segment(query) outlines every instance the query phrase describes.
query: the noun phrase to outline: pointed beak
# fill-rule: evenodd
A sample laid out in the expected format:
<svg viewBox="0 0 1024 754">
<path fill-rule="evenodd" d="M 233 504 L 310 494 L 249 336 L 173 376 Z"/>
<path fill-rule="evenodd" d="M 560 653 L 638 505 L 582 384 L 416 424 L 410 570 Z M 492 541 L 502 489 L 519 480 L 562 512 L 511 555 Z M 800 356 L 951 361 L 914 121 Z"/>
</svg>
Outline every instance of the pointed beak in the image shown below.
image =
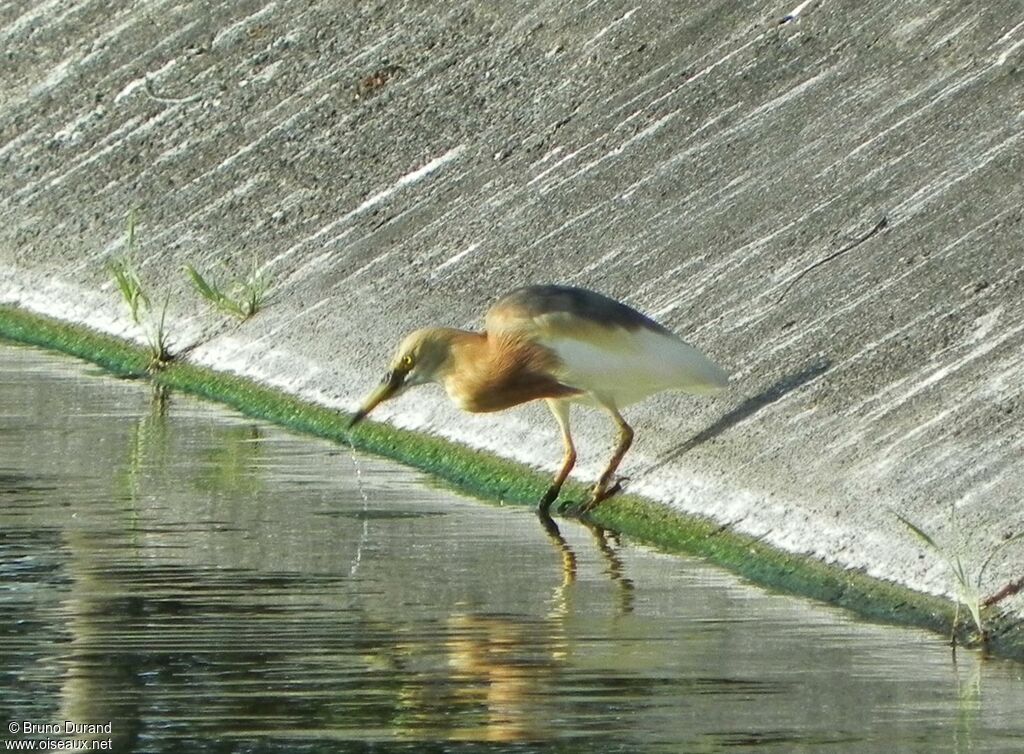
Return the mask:
<svg viewBox="0 0 1024 754">
<path fill-rule="evenodd" d="M 361 406 L 353 415 L 349 423 L 349 430 L 361 421 L 380 403 L 397 395 L 405 386 L 406 372 L 392 371 L 387 373 L 382 381 L 364 400 Z"/>
</svg>

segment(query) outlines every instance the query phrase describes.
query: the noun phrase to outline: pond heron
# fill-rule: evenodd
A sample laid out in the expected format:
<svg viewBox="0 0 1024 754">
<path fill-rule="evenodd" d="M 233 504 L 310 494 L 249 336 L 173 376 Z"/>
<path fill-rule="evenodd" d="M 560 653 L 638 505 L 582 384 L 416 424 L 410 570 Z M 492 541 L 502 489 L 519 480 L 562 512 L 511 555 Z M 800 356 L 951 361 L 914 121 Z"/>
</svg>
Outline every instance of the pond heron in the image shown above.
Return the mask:
<svg viewBox="0 0 1024 754">
<path fill-rule="evenodd" d="M 577 287 L 543 285 L 521 287 L 496 302 L 486 314 L 484 332 L 435 327 L 415 330 L 402 341 L 381 384 L 369 394 L 350 421 L 351 428 L 382 402 L 398 395 L 411 386 L 434 382 L 442 385 L 455 404 L 469 412 L 497 411 L 544 398 L 560 428 L 564 451 L 562 465 L 538 507 L 545 515 L 575 464 L 576 451 L 570 429 L 570 405 L 574 402 L 601 407 L 611 416 L 618 430 L 618 442 L 612 457 L 579 512 L 586 512 L 622 488 L 614 476 L 635 435 L 619 410 L 665 389 L 695 394 L 714 394 L 727 386 L 728 375 L 701 352 L 653 320 L 630 307 L 598 293 Z"/>
</svg>

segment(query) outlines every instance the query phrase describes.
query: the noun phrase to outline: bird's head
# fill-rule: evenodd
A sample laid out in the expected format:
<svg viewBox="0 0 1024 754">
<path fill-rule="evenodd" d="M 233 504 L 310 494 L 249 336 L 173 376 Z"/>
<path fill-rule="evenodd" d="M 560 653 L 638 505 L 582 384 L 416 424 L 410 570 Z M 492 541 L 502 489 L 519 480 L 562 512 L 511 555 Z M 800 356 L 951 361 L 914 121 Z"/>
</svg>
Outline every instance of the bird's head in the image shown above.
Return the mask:
<svg viewBox="0 0 1024 754">
<path fill-rule="evenodd" d="M 438 381 L 449 358 L 451 347 L 451 331 L 440 328 L 428 328 L 415 331 L 406 336 L 398 348 L 382 381 L 365 399 L 350 421 L 349 427 L 353 426 L 363 419 L 381 402 L 397 396 L 412 386 Z"/>
</svg>

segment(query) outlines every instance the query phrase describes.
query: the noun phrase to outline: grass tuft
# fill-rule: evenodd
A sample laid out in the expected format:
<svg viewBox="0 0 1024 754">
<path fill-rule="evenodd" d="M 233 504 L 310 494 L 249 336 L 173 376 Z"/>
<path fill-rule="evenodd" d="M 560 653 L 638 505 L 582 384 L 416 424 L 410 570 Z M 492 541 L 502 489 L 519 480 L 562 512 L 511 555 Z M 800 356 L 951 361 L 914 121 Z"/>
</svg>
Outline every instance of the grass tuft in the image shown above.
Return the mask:
<svg viewBox="0 0 1024 754">
<path fill-rule="evenodd" d="M 134 265 L 135 233 L 135 213 L 133 209 L 129 213 L 127 225 L 126 251 L 124 255 L 111 261 L 108 266 L 117 287 L 123 299 L 129 308 L 133 322 L 138 325 L 142 324 L 139 310 L 149 310 L 149 301 Z"/>
<path fill-rule="evenodd" d="M 133 322 L 143 329 L 150 356 L 148 371 L 160 370 L 174 359 L 170 350 L 166 325 L 166 316 L 169 300 L 166 296 L 159 313 L 155 312 L 135 265 L 136 237 L 136 226 L 135 209 L 128 213 L 125 250 L 123 255 L 112 260 L 108 266 L 116 286 L 130 313 Z"/>
<path fill-rule="evenodd" d="M 169 296 L 165 296 L 163 304 L 160 311 L 159 318 L 154 320 L 147 333 L 147 342 L 149 347 L 150 359 L 149 371 L 162 369 L 172 362 L 174 357 L 170 350 L 167 336 L 166 323 L 166 314 L 169 302 Z"/>
<path fill-rule="evenodd" d="M 197 291 L 217 309 L 244 321 L 256 314 L 262 307 L 270 287 L 269 281 L 262 272 L 254 256 L 250 270 L 245 277 L 233 280 L 226 289 L 220 286 L 214 281 L 205 277 L 191 265 L 186 265 L 185 270 Z"/>
<path fill-rule="evenodd" d="M 982 613 L 985 602 L 982 597 L 982 584 L 985 571 L 997 553 L 1010 544 L 1024 537 L 1024 531 L 1007 538 L 993 548 L 974 574 L 960 554 L 962 535 L 956 515 L 956 509 L 954 505 L 951 510 L 951 527 L 957 542 L 955 548 L 943 547 L 931 535 L 902 515 L 896 514 L 899 521 L 905 526 L 922 542 L 944 560 L 953 576 L 956 595 L 956 607 L 953 621 L 951 642 L 955 643 L 956 631 L 961 606 L 965 607 L 969 613 L 977 630 L 977 636 L 982 643 L 987 643 L 990 634 Z"/>
</svg>

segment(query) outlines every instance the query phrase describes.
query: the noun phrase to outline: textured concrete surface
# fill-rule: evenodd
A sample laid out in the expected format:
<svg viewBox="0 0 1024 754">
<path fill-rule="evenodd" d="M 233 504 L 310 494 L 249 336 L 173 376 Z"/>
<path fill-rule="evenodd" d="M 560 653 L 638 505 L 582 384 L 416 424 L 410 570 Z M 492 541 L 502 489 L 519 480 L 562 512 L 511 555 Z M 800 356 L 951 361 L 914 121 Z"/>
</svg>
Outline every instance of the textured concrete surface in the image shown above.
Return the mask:
<svg viewBox="0 0 1024 754">
<path fill-rule="evenodd" d="M 177 348 L 196 345 L 189 358 L 247 374 L 345 408 L 375 382 L 401 332 L 427 324 L 477 326 L 488 303 L 523 282 L 561 282 L 597 288 L 650 314 L 709 353 L 734 374 L 734 391 L 718 400 L 662 395 L 630 410 L 638 440 L 623 469 L 634 491 L 763 537 L 769 542 L 931 591 L 950 591 L 949 572 L 895 518 L 900 511 L 977 566 L 1001 539 L 1024 528 L 1021 388 L 1024 383 L 1024 8 L 1017 2 L 734 3 L 394 2 L 72 2 L 0 3 L 0 301 L 137 337 L 110 283 L 106 263 L 124 250 L 125 215 L 137 207 L 140 271 L 152 291 L 169 296 L 169 326 Z M 560 453 L 555 426 L 541 406 L 483 418 L 460 415 L 437 390 L 423 389 L 381 410 L 381 416 L 554 469 Z M 225 260 L 243 268 L 255 254 L 275 283 L 267 309 L 240 327 L 204 306 L 180 269 L 186 262 L 219 273 Z M 595 475 L 613 440 L 604 417 L 578 414 L 582 475 Z M 987 593 L 1023 576 L 1021 544 L 1004 549 L 985 573 Z"/>
</svg>

